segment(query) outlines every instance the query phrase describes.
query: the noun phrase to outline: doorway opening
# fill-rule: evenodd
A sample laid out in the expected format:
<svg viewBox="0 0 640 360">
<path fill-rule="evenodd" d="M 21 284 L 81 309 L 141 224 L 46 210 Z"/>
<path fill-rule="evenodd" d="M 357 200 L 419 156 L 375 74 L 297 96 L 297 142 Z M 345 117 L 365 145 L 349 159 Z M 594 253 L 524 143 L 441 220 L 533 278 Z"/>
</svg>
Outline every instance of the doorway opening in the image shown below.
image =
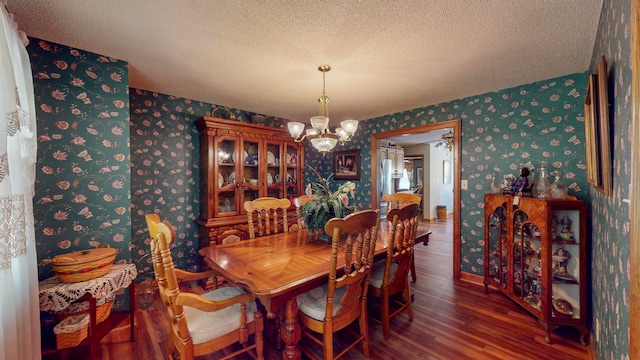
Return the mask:
<svg viewBox="0 0 640 360">
<path fill-rule="evenodd" d="M 460 120 L 449 121 L 408 128 L 406 128 L 377 133 L 371 135 L 372 182 L 372 187 L 375 189 L 372 193 L 372 208 L 379 208 L 381 199 L 379 191 L 376 189 L 382 176 L 378 156 L 378 150 L 379 146 L 385 139 L 406 134 L 418 134 L 431 132 L 444 129 L 451 129 L 454 137 L 454 146 L 451 152 L 451 165 L 453 189 L 453 205 L 452 209 L 453 215 L 453 275 L 455 279 L 459 279 L 461 274 L 460 253 L 460 157 L 460 142 L 461 124 Z M 423 191 L 427 191 L 426 187 Z"/>
</svg>

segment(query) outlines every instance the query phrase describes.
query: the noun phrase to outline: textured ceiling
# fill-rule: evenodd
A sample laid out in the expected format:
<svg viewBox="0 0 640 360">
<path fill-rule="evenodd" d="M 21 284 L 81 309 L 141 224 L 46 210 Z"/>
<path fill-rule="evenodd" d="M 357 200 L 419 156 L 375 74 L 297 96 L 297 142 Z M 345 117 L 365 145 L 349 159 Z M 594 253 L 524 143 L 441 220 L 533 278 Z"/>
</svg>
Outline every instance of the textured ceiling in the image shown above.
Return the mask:
<svg viewBox="0 0 640 360">
<path fill-rule="evenodd" d="M 129 84 L 133 87 L 304 122 L 318 113 L 317 97 L 322 94 L 322 75 L 316 67 L 326 62 L 334 68 L 326 75 L 326 93 L 331 98 L 330 115 L 333 123 L 347 118 L 366 119 L 569 74 L 588 70 L 603 0 L 441 0 L 405 1 L 381 0 L 341 1 L 167 0 L 8 0 L 6 5 L 21 29 L 30 36 L 129 61 Z"/>
</svg>

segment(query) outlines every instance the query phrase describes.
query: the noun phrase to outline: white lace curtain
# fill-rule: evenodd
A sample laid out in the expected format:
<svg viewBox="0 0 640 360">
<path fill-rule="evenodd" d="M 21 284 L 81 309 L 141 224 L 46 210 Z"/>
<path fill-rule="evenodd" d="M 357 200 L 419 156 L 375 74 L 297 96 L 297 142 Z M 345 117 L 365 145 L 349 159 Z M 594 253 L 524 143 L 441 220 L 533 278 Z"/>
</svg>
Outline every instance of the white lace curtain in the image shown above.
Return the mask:
<svg viewBox="0 0 640 360">
<path fill-rule="evenodd" d="M 27 359 L 40 359 L 40 322 L 39 317 L 37 264 L 32 203 L 34 193 L 35 163 L 37 152 L 35 110 L 33 85 L 28 54 L 25 47 L 27 40 L 26 35 L 18 31 L 17 26 L 5 7 L 6 0 L 2 0 L 0 35 L 0 360 Z"/>
</svg>

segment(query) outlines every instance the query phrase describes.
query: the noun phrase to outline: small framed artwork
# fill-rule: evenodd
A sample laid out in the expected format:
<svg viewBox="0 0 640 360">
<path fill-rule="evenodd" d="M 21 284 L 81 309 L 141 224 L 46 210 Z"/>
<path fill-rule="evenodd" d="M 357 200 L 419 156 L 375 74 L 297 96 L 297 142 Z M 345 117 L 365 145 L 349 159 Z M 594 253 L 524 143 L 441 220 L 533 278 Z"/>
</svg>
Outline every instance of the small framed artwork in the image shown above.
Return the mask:
<svg viewBox="0 0 640 360">
<path fill-rule="evenodd" d="M 589 77 L 587 91 L 584 106 L 586 154 L 587 176 L 587 182 L 597 187 L 601 184 L 600 176 L 599 145 L 599 136 L 597 119 L 599 118 L 597 112 L 597 74 L 590 74 Z"/>
<path fill-rule="evenodd" d="M 608 72 L 607 63 L 604 55 L 598 66 L 598 74 L 597 78 L 598 88 L 598 113 L 599 117 L 598 121 L 599 127 L 599 146 L 600 174 L 601 184 L 595 188 L 607 195 L 611 193 L 611 185 L 612 181 L 611 176 L 612 170 L 610 136 L 609 107 L 608 94 Z"/>
<path fill-rule="evenodd" d="M 451 161 L 449 160 L 443 160 L 443 184 L 450 184 L 451 182 Z"/>
<path fill-rule="evenodd" d="M 337 180 L 355 180 L 359 181 L 361 179 L 360 170 L 360 149 L 353 149 L 355 150 L 335 151 L 333 153 L 333 178 Z"/>
</svg>

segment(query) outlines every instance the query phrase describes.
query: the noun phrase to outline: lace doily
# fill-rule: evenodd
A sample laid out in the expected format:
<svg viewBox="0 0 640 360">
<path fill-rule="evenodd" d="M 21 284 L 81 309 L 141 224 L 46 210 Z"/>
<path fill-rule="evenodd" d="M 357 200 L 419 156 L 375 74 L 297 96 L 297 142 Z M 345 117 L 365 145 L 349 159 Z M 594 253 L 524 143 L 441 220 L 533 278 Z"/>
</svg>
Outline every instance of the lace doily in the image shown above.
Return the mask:
<svg viewBox="0 0 640 360">
<path fill-rule="evenodd" d="M 135 264 L 122 264 L 118 265 L 113 265 L 109 273 L 101 277 L 86 281 L 75 283 L 61 283 L 55 276 L 39 282 L 39 305 L 41 311 L 62 311 L 81 297 L 88 293 L 93 297 L 99 300 L 103 299 L 107 299 L 114 295 L 118 290 L 128 287 L 137 275 L 137 269 Z"/>
</svg>

